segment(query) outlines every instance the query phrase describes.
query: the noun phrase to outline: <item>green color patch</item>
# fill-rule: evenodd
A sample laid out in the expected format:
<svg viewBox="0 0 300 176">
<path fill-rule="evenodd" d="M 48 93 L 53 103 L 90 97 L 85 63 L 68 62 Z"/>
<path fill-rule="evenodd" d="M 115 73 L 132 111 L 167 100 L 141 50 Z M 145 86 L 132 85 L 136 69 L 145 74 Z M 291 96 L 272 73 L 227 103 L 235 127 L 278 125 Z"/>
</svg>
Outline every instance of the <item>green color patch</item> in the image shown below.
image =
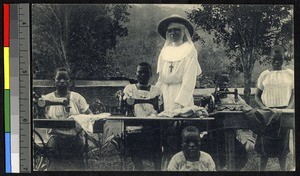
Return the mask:
<svg viewBox="0 0 300 176">
<path fill-rule="evenodd" d="M 4 126 L 6 134 L 8 132 L 10 132 L 10 90 L 5 89 L 7 90 L 3 91 L 5 92 L 4 97 L 4 122 L 5 126 Z"/>
</svg>

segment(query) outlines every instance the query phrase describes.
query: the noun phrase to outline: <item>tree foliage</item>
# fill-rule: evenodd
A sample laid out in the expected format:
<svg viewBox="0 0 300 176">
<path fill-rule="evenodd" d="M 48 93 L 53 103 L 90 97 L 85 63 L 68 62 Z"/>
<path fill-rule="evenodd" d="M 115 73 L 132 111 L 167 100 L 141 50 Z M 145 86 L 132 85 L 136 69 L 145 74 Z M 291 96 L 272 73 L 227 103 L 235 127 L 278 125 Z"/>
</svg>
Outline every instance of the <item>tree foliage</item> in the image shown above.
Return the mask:
<svg viewBox="0 0 300 176">
<path fill-rule="evenodd" d="M 285 46 L 291 54 L 293 46 L 292 11 L 293 10 L 291 5 L 249 5 L 227 4 L 210 4 L 208 5 L 204 5 L 197 9 L 192 10 L 188 15 L 188 18 L 195 23 L 195 24 L 214 36 L 214 42 L 218 44 L 224 44 L 226 47 L 226 55 L 232 60 L 231 67 L 244 73 L 244 88 L 245 98 L 248 103 L 249 100 L 251 81 L 251 76 L 255 62 L 263 63 L 268 61 L 269 57 L 266 57 L 270 52 L 272 46 L 277 44 Z"/>
<path fill-rule="evenodd" d="M 128 33 L 127 27 L 122 26 L 129 21 L 127 9 L 131 6 L 123 4 L 97 4 L 83 5 L 51 4 L 33 4 L 32 9 L 32 50 L 34 70 L 34 78 L 41 79 L 47 79 L 52 78 L 52 74 L 55 68 L 62 67 L 67 67 L 71 72 L 72 77 L 76 79 L 103 79 L 112 76 L 116 73 L 112 62 L 107 56 L 107 51 L 114 49 L 117 43 L 117 37 L 126 37 Z"/>
<path fill-rule="evenodd" d="M 133 5 L 128 11 L 130 14 L 130 22 L 125 25 L 128 30 L 128 36 L 119 39 L 119 43 L 117 44 L 116 49 L 109 51 L 109 55 L 115 64 L 115 65 L 122 76 L 131 78 L 135 78 L 136 68 L 139 63 L 145 61 L 151 64 L 153 73 L 153 77 L 151 81 L 154 85 L 157 77 L 156 72 L 157 59 L 160 51 L 164 43 L 164 41 L 161 37 L 156 30 L 157 24 L 160 20 L 174 13 L 178 13 L 184 16 L 184 10 L 180 9 L 171 10 L 167 8 L 163 8 L 159 6 L 151 4 L 145 5 Z"/>
</svg>

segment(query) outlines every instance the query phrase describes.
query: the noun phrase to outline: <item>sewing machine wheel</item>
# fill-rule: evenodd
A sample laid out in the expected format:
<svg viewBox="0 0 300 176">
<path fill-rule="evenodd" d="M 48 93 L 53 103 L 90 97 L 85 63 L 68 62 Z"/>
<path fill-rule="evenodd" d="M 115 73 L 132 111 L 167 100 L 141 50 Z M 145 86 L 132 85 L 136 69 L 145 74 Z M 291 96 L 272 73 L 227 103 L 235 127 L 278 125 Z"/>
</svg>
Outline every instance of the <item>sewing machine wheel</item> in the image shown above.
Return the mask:
<svg viewBox="0 0 300 176">
<path fill-rule="evenodd" d="M 42 99 L 39 99 L 37 103 L 39 107 L 45 107 L 46 105 L 46 101 Z"/>
<path fill-rule="evenodd" d="M 88 139 L 89 150 L 88 153 L 88 158 L 92 160 L 100 160 L 104 156 L 112 154 L 112 150 L 116 150 L 119 151 L 120 144 L 119 137 L 114 135 L 112 135 L 108 137 L 107 136 L 106 140 L 101 143 L 93 137 L 89 136 Z"/>
<path fill-rule="evenodd" d="M 98 141 L 94 138 L 90 136 L 87 136 L 88 142 L 88 159 L 93 160 L 94 160 L 98 161 L 101 157 L 101 147 L 99 141 Z"/>
<path fill-rule="evenodd" d="M 36 131 L 34 129 L 34 136 L 37 137 L 40 142 L 38 143 L 35 142 L 35 140 L 33 140 L 34 142 L 34 146 L 33 163 L 33 170 L 36 171 L 47 171 L 47 168 L 49 164 L 49 161 L 47 157 L 48 153 L 48 151 L 46 145 L 43 140 L 42 136 Z"/>
<path fill-rule="evenodd" d="M 126 101 L 128 105 L 134 105 L 135 101 L 135 99 L 131 98 L 127 98 Z"/>
</svg>

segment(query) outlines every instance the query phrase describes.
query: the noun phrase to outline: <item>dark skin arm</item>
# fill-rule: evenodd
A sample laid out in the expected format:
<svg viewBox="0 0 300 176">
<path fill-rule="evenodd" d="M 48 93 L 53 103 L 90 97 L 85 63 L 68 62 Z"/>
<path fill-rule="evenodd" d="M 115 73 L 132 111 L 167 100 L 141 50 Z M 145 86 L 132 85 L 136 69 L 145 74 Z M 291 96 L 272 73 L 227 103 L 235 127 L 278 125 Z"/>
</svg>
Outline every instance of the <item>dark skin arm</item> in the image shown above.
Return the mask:
<svg viewBox="0 0 300 176">
<path fill-rule="evenodd" d="M 88 114 L 93 114 L 91 110 L 90 109 L 89 107 L 85 112 L 85 114 L 90 115 Z"/>
<path fill-rule="evenodd" d="M 288 105 L 287 109 L 294 109 L 295 102 L 295 98 L 294 89 L 292 91 L 291 99 L 290 97 L 289 105 Z"/>
<path fill-rule="evenodd" d="M 257 88 L 255 96 L 255 100 L 258 106 L 263 109 L 267 108 L 263 103 L 261 97 L 263 91 L 261 89 Z"/>
</svg>

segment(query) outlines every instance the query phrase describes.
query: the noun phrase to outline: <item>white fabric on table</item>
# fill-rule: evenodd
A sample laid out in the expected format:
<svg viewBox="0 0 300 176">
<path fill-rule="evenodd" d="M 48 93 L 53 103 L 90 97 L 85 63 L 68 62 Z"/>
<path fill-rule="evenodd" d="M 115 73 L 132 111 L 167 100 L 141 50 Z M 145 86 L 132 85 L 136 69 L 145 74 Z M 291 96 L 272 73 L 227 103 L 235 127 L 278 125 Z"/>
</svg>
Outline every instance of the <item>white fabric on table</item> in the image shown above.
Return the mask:
<svg viewBox="0 0 300 176">
<path fill-rule="evenodd" d="M 108 113 L 102 113 L 100 114 L 92 115 L 88 115 L 84 114 L 74 115 L 70 116 L 70 118 L 75 120 L 80 126 L 88 135 L 92 135 L 93 133 L 93 126 L 96 120 L 100 120 L 101 119 L 106 120 L 104 119 L 108 117 L 112 114 Z"/>
</svg>

